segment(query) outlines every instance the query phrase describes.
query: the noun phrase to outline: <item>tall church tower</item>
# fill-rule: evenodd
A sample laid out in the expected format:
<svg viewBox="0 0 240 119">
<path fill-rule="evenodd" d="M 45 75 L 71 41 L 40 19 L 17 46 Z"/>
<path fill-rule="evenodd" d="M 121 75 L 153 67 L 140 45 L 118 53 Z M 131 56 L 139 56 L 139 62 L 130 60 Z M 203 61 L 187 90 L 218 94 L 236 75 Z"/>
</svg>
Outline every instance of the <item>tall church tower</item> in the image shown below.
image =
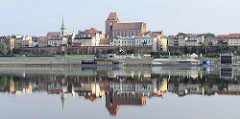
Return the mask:
<svg viewBox="0 0 240 119">
<path fill-rule="evenodd" d="M 106 21 L 105 22 L 105 30 L 106 38 L 112 39 L 112 34 L 113 36 L 112 32 L 114 23 L 121 23 L 118 17 L 116 12 L 111 12 L 113 13 L 110 13 Z"/>
<path fill-rule="evenodd" d="M 60 29 L 61 35 L 62 36 L 67 36 L 67 31 L 64 23 L 64 19 L 62 19 L 62 25 Z"/>
</svg>

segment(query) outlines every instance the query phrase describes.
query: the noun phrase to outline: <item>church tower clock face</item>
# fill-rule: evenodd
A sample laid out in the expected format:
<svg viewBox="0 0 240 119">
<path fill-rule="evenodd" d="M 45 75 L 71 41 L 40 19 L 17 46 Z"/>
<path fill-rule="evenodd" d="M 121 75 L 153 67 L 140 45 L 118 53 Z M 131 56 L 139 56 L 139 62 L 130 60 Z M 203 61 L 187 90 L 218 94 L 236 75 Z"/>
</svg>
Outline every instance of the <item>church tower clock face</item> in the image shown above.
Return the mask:
<svg viewBox="0 0 240 119">
<path fill-rule="evenodd" d="M 111 22 L 109 23 L 110 29 L 111 32 L 113 27 L 113 22 Z"/>
<path fill-rule="evenodd" d="M 109 25 L 112 26 L 113 24 L 113 22 L 110 22 Z"/>
</svg>

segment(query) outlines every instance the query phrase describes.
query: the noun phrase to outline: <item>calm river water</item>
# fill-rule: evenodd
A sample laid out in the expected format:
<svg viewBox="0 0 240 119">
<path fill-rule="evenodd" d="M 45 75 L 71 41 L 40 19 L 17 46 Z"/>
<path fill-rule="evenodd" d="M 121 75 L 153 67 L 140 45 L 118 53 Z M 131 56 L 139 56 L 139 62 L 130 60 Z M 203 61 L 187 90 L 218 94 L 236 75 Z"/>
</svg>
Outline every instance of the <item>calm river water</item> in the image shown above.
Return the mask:
<svg viewBox="0 0 240 119">
<path fill-rule="evenodd" d="M 42 67 L 35 68 L 13 67 L 0 68 L 0 113 L 2 119 L 64 119 L 68 118 L 75 119 L 97 119 L 115 118 L 124 119 L 147 119 L 159 118 L 170 119 L 221 119 L 238 119 L 240 116 L 240 77 L 238 74 L 240 67 L 151 67 L 143 67 L 139 68 L 135 67 L 116 68 L 108 67 L 86 68 L 68 68 L 56 67 L 54 68 Z"/>
</svg>

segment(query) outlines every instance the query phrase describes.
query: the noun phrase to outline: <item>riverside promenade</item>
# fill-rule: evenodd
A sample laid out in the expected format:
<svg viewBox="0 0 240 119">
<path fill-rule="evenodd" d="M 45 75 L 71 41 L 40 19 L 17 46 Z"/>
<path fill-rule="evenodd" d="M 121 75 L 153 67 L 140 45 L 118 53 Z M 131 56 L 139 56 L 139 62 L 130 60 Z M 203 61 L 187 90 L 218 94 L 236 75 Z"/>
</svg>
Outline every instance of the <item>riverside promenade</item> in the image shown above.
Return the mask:
<svg viewBox="0 0 240 119">
<path fill-rule="evenodd" d="M 0 58 L 0 66 L 32 66 L 64 66 L 68 65 L 79 66 L 81 65 L 82 60 L 87 59 L 92 59 L 95 57 L 5 57 L 7 58 L 4 57 Z"/>
</svg>

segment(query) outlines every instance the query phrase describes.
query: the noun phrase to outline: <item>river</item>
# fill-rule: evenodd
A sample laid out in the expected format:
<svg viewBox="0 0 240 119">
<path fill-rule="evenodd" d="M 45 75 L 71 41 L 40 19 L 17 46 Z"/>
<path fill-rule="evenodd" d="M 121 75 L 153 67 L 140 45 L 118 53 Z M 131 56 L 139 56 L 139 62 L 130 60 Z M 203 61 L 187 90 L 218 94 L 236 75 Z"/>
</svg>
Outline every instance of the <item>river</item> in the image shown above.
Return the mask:
<svg viewBox="0 0 240 119">
<path fill-rule="evenodd" d="M 98 118 L 102 119 L 111 118 L 123 119 L 128 118 L 132 119 L 161 118 L 173 119 L 177 118 L 192 119 L 204 119 L 208 118 L 215 119 L 224 119 L 228 118 L 235 119 L 239 118 L 239 114 L 240 106 L 239 102 L 240 98 L 240 77 L 238 74 L 240 67 L 97 67 L 93 68 L 63 67 L 0 67 L 0 110 L 2 119 L 11 119 L 15 118 L 26 119 L 56 119 L 64 119 L 68 118 L 77 119 L 81 118 L 88 119 L 94 119 Z"/>
</svg>

